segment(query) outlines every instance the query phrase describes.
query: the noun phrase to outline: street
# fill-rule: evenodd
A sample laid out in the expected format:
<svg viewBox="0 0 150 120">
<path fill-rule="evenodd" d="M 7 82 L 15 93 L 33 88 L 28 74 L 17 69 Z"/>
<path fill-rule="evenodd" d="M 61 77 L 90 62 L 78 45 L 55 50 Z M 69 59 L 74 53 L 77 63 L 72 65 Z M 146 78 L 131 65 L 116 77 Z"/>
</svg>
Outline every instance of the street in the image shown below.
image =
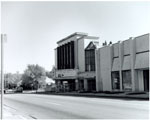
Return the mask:
<svg viewBox="0 0 150 120">
<path fill-rule="evenodd" d="M 18 113 L 27 115 L 35 119 L 125 119 L 148 119 L 149 109 L 149 101 L 128 100 L 113 99 L 95 98 L 77 97 L 65 96 L 49 95 L 29 94 L 5 94 L 4 97 L 4 103 L 5 105 L 14 109 L 18 111 Z"/>
</svg>

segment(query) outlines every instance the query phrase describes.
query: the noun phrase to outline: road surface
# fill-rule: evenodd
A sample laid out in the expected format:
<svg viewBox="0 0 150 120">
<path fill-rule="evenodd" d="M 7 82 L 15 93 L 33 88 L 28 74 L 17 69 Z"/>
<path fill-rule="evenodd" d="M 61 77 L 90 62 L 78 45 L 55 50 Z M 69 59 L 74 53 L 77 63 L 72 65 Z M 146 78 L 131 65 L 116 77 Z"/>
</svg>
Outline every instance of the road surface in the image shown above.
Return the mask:
<svg viewBox="0 0 150 120">
<path fill-rule="evenodd" d="M 4 97 L 4 104 L 18 111 L 18 113 L 22 114 L 27 115 L 35 119 L 119 119 L 123 118 L 130 119 L 144 119 L 144 118 L 148 119 L 149 109 L 149 101 L 128 100 L 111 99 L 97 98 L 76 97 L 66 96 L 49 95 L 29 94 L 5 94 Z"/>
</svg>

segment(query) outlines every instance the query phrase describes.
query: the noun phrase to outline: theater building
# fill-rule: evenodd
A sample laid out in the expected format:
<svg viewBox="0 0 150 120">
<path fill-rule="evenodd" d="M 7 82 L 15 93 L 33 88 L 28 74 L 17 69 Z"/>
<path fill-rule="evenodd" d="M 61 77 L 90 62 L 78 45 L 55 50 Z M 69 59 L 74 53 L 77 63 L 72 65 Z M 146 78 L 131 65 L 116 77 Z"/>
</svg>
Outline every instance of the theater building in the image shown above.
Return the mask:
<svg viewBox="0 0 150 120">
<path fill-rule="evenodd" d="M 58 92 L 62 91 L 66 92 L 67 91 L 83 91 L 81 90 L 88 91 L 149 91 L 149 42 L 150 36 L 147 34 L 132 38 L 122 41 L 120 41 L 114 44 L 110 44 L 99 48 L 98 43 L 99 45 L 99 37 L 89 36 L 85 33 L 75 33 L 57 42 L 58 46 L 55 50 L 55 70 L 54 79 L 56 83 L 57 89 Z"/>
<path fill-rule="evenodd" d="M 150 37 L 149 34 L 147 34 L 133 38 L 130 38 L 127 40 L 110 45 L 99 48 L 96 52 L 96 90 L 99 91 L 149 91 L 149 41 Z"/>
<path fill-rule="evenodd" d="M 63 91 L 73 91 L 84 90 L 89 91 L 87 90 L 93 91 L 91 90 L 96 90 L 96 86 L 95 61 L 95 48 L 96 50 L 99 43 L 98 42 L 99 37 L 90 36 L 89 37 L 87 33 L 74 33 L 63 39 L 57 42 L 58 47 L 55 50 L 55 75 L 53 78 L 55 81 L 57 86 L 57 90 L 58 92 Z"/>
</svg>

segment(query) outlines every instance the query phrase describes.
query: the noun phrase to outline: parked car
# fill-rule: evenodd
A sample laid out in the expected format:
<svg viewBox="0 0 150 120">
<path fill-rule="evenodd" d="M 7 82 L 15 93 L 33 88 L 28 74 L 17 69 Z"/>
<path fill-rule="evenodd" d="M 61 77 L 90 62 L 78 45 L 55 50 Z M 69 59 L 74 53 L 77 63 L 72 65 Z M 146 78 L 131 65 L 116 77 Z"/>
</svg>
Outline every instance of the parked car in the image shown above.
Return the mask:
<svg viewBox="0 0 150 120">
<path fill-rule="evenodd" d="M 16 87 L 16 88 L 15 92 L 20 93 L 24 92 L 23 91 L 23 87 Z"/>
</svg>

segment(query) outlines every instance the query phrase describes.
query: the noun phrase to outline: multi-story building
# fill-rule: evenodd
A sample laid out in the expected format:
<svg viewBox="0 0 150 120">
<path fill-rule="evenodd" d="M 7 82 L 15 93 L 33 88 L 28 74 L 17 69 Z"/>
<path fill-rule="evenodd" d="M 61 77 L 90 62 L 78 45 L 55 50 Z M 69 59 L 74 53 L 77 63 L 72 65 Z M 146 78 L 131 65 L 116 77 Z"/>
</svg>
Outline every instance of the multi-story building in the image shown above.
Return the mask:
<svg viewBox="0 0 150 120">
<path fill-rule="evenodd" d="M 55 72 L 54 79 L 58 88 L 56 89 L 59 91 L 73 91 L 77 90 L 94 91 L 149 91 L 149 40 L 150 36 L 147 34 L 133 38 L 130 38 L 127 40 L 113 44 L 106 45 L 100 48 L 98 46 L 99 42 L 98 41 L 98 37 L 90 36 L 85 33 L 75 33 L 57 42 L 58 46 L 55 50 Z"/>
<path fill-rule="evenodd" d="M 66 91 L 85 90 L 96 90 L 96 84 L 95 65 L 95 50 L 97 47 L 99 43 L 98 42 L 98 37 L 91 36 L 87 36 L 89 35 L 85 33 L 75 33 L 57 42 L 58 46 L 55 50 L 55 74 L 54 78 L 56 82 L 58 89 L 58 91 Z"/>
<path fill-rule="evenodd" d="M 96 60 L 96 90 L 99 91 L 149 91 L 149 41 L 150 37 L 149 34 L 147 34 L 133 38 L 130 38 L 127 40 L 110 45 L 99 48 L 96 52 L 97 59 Z"/>
</svg>

